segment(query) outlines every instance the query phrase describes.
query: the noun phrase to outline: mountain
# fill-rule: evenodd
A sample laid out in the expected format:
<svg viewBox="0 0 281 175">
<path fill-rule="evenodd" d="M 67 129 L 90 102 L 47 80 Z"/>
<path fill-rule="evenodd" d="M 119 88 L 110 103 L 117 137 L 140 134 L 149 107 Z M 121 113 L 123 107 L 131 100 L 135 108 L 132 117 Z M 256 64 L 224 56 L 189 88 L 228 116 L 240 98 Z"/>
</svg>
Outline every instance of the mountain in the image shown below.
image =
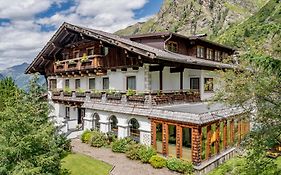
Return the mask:
<svg viewBox="0 0 281 175">
<path fill-rule="evenodd" d="M 20 88 L 25 89 L 27 88 L 27 84 L 28 84 L 32 77 L 32 75 L 28 75 L 24 74 L 25 70 L 29 65 L 30 64 L 24 63 L 22 64 L 7 68 L 7 69 L 0 71 L 0 80 L 1 78 L 1 74 L 4 77 L 11 77 L 13 78 L 15 82 Z M 40 84 L 44 84 L 45 82 L 45 81 L 44 77 L 40 77 L 39 82 Z"/>
<path fill-rule="evenodd" d="M 224 30 L 248 18 L 258 11 L 262 7 L 270 0 L 164 0 L 163 4 L 158 14 L 146 22 L 142 23 L 138 23 L 134 25 L 128 27 L 122 30 L 117 31 L 116 34 L 122 35 L 126 35 L 158 32 L 165 31 L 169 31 L 179 33 L 185 35 L 191 35 L 195 34 L 206 33 L 210 36 L 217 36 L 221 34 Z"/>
<path fill-rule="evenodd" d="M 4 78 L 4 77 L 1 73 L 0 76 L 0 80 Z"/>
<path fill-rule="evenodd" d="M 239 25 L 230 28 L 215 40 L 224 44 L 230 45 L 239 49 L 243 51 L 249 51 L 261 54 L 269 55 L 277 58 L 281 59 L 281 0 L 270 0 L 264 7 L 260 9 L 260 11 Z"/>
</svg>

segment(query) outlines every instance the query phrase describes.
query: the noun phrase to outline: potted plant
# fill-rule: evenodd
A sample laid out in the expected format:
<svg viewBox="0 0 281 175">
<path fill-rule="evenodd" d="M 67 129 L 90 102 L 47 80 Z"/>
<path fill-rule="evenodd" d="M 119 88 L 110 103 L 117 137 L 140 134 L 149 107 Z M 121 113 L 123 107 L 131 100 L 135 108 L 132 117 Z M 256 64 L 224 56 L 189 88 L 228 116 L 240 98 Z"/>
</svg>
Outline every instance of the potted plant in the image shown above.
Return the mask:
<svg viewBox="0 0 281 175">
<path fill-rule="evenodd" d="M 82 88 L 78 88 L 76 91 L 76 97 L 85 97 L 86 95 L 85 96 L 85 92 Z"/>
<path fill-rule="evenodd" d="M 97 98 L 101 99 L 102 98 L 102 94 L 99 90 L 93 89 L 90 96 L 92 98 Z"/>
<path fill-rule="evenodd" d="M 72 92 L 70 88 L 68 87 L 66 87 L 63 92 L 63 95 L 68 97 L 72 96 Z"/>
<path fill-rule="evenodd" d="M 55 96 L 60 96 L 61 92 L 61 91 L 57 89 L 53 89 L 55 90 L 52 90 L 52 95 Z"/>
<path fill-rule="evenodd" d="M 114 89 L 109 89 L 106 91 L 107 97 L 107 99 L 112 100 L 121 100 L 122 96 L 120 92 L 118 92 Z"/>
</svg>

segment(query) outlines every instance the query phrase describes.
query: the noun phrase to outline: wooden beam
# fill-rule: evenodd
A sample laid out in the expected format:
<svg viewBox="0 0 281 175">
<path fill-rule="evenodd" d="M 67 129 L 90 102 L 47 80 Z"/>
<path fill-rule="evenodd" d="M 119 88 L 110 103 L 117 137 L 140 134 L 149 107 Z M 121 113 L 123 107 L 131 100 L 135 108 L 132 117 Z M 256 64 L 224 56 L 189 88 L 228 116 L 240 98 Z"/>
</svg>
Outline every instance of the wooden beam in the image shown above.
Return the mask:
<svg viewBox="0 0 281 175">
<path fill-rule="evenodd" d="M 224 120 L 223 123 L 223 148 L 226 149 L 228 145 L 228 141 L 227 130 L 227 120 Z"/>
<path fill-rule="evenodd" d="M 160 70 L 159 75 L 159 90 L 163 90 L 163 70 L 164 69 Z"/>
<path fill-rule="evenodd" d="M 234 119 L 231 119 L 230 124 L 230 142 L 233 146 L 234 142 L 234 132 L 235 134 L 234 129 Z"/>
<path fill-rule="evenodd" d="M 152 72 L 159 71 L 163 71 L 164 66 L 160 65 L 156 65 L 158 66 L 149 66 L 149 71 Z"/>
<path fill-rule="evenodd" d="M 182 67 L 171 67 L 170 69 L 170 73 L 177 73 L 185 71 L 184 70 L 184 68 Z"/>
<path fill-rule="evenodd" d="M 182 127 L 180 125 L 176 125 L 176 154 L 177 158 L 182 158 Z"/>
<path fill-rule="evenodd" d="M 183 90 L 183 82 L 184 80 L 183 75 L 183 71 L 181 71 L 180 74 L 180 90 Z"/>
<path fill-rule="evenodd" d="M 217 154 L 219 154 L 220 150 L 220 122 L 217 122 L 216 125 L 216 132 L 215 130 L 216 135 L 215 148 L 216 155 Z"/>
</svg>

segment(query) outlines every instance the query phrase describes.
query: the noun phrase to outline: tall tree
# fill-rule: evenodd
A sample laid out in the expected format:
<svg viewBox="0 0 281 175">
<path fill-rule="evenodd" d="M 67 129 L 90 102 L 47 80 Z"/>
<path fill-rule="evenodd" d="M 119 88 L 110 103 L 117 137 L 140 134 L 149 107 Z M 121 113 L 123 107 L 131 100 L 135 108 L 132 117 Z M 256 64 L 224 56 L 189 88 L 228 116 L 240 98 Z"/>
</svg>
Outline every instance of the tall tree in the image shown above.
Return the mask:
<svg viewBox="0 0 281 175">
<path fill-rule="evenodd" d="M 6 175 L 9 174 L 26 174 L 30 175 L 34 174 L 61 174 L 62 172 L 60 163 L 64 152 L 61 146 L 61 139 L 57 134 L 55 127 L 48 119 L 49 108 L 47 102 L 41 98 L 42 90 L 37 84 L 37 78 L 33 79 L 30 84 L 28 94 L 18 89 L 10 78 L 0 81 L 0 96 L 2 103 L 0 113 L 0 174 Z"/>
<path fill-rule="evenodd" d="M 221 78 L 219 83 L 224 84 L 223 88 L 218 91 L 214 99 L 216 101 L 218 100 L 230 105 L 235 105 L 245 109 L 245 115 L 251 116 L 252 130 L 249 135 L 244 144 L 247 154 L 246 158 L 247 162 L 244 169 L 245 173 L 250 175 L 253 174 L 276 174 L 280 172 L 272 159 L 266 158 L 266 150 L 275 146 L 281 144 L 280 133 L 281 135 L 281 62 L 280 60 L 269 57 L 257 55 L 245 55 L 241 57 L 241 62 L 240 67 L 232 70 L 220 71 Z"/>
</svg>

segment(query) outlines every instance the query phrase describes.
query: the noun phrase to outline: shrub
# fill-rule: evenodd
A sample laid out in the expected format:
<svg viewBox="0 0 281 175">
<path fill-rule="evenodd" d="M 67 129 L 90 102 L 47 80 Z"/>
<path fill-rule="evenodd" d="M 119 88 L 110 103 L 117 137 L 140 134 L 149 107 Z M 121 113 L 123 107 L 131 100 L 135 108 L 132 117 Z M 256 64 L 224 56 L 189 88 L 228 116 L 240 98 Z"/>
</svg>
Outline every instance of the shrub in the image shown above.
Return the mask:
<svg viewBox="0 0 281 175">
<path fill-rule="evenodd" d="M 92 132 L 90 130 L 86 130 L 82 133 L 81 137 L 81 141 L 84 143 L 90 143 L 92 135 Z"/>
<path fill-rule="evenodd" d="M 180 159 L 176 158 L 170 158 L 172 159 L 168 159 L 166 164 L 167 168 L 173 171 L 176 171 L 182 173 L 187 173 L 189 174 L 193 172 L 193 166 L 191 162 L 184 161 Z"/>
<path fill-rule="evenodd" d="M 166 163 L 166 159 L 164 157 L 156 155 L 155 155 L 151 157 L 149 161 L 150 164 L 155 168 L 161 168 L 165 167 Z"/>
<path fill-rule="evenodd" d="M 92 130 L 92 135 L 91 146 L 95 147 L 99 147 L 106 146 L 108 142 L 107 139 L 106 135 L 105 134 L 95 130 L 93 132 Z"/>
<path fill-rule="evenodd" d="M 150 158 L 155 155 L 157 154 L 155 150 L 156 149 L 154 149 L 151 147 L 141 147 L 138 151 L 138 155 L 142 163 L 149 163 Z"/>
<path fill-rule="evenodd" d="M 124 139 L 119 139 L 114 141 L 112 144 L 112 151 L 114 152 L 125 153 L 127 151 L 128 147 L 127 147 L 128 145 L 133 143 L 132 139 L 130 138 L 122 138 Z"/>
<path fill-rule="evenodd" d="M 143 145 L 134 143 L 127 146 L 126 156 L 130 159 L 135 160 L 141 159 L 140 158 L 138 153 L 141 148 L 146 147 Z"/>
</svg>

